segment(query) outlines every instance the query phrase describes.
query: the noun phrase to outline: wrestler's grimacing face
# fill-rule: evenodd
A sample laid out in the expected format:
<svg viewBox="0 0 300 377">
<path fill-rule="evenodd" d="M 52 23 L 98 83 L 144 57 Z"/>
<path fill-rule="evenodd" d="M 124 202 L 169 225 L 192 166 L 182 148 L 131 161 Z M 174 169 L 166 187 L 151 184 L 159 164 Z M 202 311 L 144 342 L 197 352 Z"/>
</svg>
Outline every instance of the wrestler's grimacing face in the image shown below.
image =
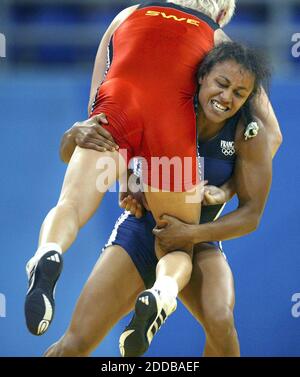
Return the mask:
<svg viewBox="0 0 300 377">
<path fill-rule="evenodd" d="M 208 120 L 217 123 L 221 123 L 235 114 L 244 104 L 253 91 L 255 80 L 253 74 L 246 70 L 239 64 L 233 60 L 229 60 L 224 62 L 216 64 L 209 73 L 202 78 L 199 82 L 201 86 L 198 97 L 200 107 Z"/>
</svg>

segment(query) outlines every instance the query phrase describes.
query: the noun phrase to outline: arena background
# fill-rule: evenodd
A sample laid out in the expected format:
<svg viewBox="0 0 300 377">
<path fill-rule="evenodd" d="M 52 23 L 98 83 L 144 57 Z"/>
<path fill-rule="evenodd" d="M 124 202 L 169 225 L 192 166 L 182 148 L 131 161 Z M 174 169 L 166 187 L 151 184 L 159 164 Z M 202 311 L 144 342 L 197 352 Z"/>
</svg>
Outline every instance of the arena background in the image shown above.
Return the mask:
<svg viewBox="0 0 300 377">
<path fill-rule="evenodd" d="M 106 240 L 120 212 L 116 194 L 109 194 L 102 208 L 82 231 L 78 239 L 66 255 L 64 270 L 57 288 L 57 307 L 55 319 L 49 331 L 43 337 L 33 337 L 26 329 L 23 312 L 24 298 L 27 286 L 24 264 L 36 249 L 39 227 L 47 211 L 56 203 L 66 166 L 59 160 L 58 151 L 61 134 L 77 120 L 85 119 L 87 115 L 87 104 L 93 61 L 101 35 L 112 19 L 121 9 L 137 2 L 109 0 L 1 0 L 0 7 L 1 58 L 0 62 L 1 185 L 0 210 L 1 237 L 0 284 L 0 356 L 40 356 L 46 348 L 60 337 L 67 327 L 77 298 L 98 256 L 98 252 Z M 226 30 L 233 39 L 255 45 L 269 53 L 274 67 L 274 79 L 269 91 L 283 132 L 284 142 L 274 161 L 274 176 L 271 194 L 259 230 L 246 237 L 223 244 L 235 277 L 236 293 L 235 318 L 243 356 L 300 356 L 300 325 L 299 184 L 300 140 L 299 133 L 300 47 L 296 44 L 300 36 L 300 0 L 238 0 L 236 16 Z M 181 306 L 154 339 L 147 356 L 197 356 L 202 353 L 204 342 L 203 331 L 188 312 Z M 94 356 L 118 356 L 118 337 L 128 320 L 124 319 L 111 332 L 95 352 Z M 227 207 L 233 209 L 236 202 Z M 6 51 L 3 44 L 6 40 Z"/>
</svg>

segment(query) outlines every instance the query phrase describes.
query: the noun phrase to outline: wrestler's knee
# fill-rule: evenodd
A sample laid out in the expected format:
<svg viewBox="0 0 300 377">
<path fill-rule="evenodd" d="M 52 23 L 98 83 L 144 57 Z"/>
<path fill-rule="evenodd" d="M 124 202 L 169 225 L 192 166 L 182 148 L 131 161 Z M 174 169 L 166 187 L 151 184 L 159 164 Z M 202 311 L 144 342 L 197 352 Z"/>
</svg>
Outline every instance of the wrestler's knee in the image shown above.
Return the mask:
<svg viewBox="0 0 300 377">
<path fill-rule="evenodd" d="M 80 334 L 71 333 L 67 333 L 48 351 L 45 354 L 46 357 L 85 357 L 89 355 L 90 351 L 90 345 L 84 337 L 80 336 Z"/>
<path fill-rule="evenodd" d="M 215 337 L 224 338 L 229 336 L 233 334 L 235 330 L 234 317 L 232 309 L 228 306 L 222 306 L 224 307 L 213 308 L 206 310 L 203 316 L 202 320 L 205 331 L 209 336 L 215 338 Z"/>
<path fill-rule="evenodd" d="M 74 198 L 73 198 L 64 197 L 60 198 L 54 210 L 62 214 L 60 215 L 62 216 L 66 215 L 66 216 L 71 214 L 73 219 L 76 223 L 81 224 L 82 220 L 81 217 L 82 217 L 80 209 L 80 202 L 79 198 L 78 200 Z"/>
<path fill-rule="evenodd" d="M 160 259 L 166 255 L 169 254 L 178 252 L 183 253 L 182 255 L 187 258 L 192 262 L 193 256 L 193 244 L 188 245 L 184 247 L 180 248 L 180 251 L 167 251 L 160 245 L 159 241 L 156 240 L 155 249 L 156 256 L 159 260 Z"/>
</svg>

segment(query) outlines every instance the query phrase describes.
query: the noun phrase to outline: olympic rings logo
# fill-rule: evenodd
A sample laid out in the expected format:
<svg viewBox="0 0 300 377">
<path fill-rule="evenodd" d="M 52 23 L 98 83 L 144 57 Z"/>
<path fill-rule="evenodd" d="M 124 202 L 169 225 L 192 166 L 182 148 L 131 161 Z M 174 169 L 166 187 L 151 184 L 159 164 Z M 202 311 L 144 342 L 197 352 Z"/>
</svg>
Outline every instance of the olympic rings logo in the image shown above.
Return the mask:
<svg viewBox="0 0 300 377">
<path fill-rule="evenodd" d="M 233 156 L 235 154 L 235 150 L 234 148 L 230 149 L 228 149 L 222 148 L 222 153 L 226 156 Z"/>
</svg>

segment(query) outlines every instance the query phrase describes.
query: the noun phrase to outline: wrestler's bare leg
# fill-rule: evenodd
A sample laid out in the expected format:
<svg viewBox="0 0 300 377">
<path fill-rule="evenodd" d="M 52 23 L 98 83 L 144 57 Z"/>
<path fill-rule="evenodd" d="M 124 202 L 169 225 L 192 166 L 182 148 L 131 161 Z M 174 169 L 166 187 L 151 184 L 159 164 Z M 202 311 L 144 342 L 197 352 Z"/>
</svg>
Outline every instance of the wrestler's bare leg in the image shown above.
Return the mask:
<svg viewBox="0 0 300 377">
<path fill-rule="evenodd" d="M 192 264 L 193 244 L 187 245 L 184 249 L 164 254 L 164 251 L 159 248 L 158 242 L 156 242 L 156 253 L 159 259 L 156 271 L 156 280 L 154 286 L 149 290 L 143 292 L 138 296 L 135 306 L 135 312 L 130 323 L 123 332 L 120 337 L 120 352 L 122 356 L 134 357 L 143 355 L 147 350 L 154 336 L 167 317 L 175 311 L 177 305 L 176 298 L 178 293 L 188 282 L 190 278 L 192 270 Z M 175 192 L 154 192 L 149 189 L 146 193 L 147 202 L 158 225 L 160 224 L 160 217 L 164 214 L 174 216 L 187 223 L 194 224 L 198 223 L 200 214 L 201 204 L 201 186 L 199 185 L 194 191 L 177 193 Z M 194 199 L 192 204 L 190 201 L 192 194 Z"/>
<path fill-rule="evenodd" d="M 54 243 L 59 244 L 63 252 L 67 250 L 74 241 L 80 228 L 85 225 L 95 212 L 109 187 L 119 178 L 119 173 L 124 174 L 127 168 L 124 160 L 118 152 L 100 152 L 76 147 L 67 169 L 61 193 L 57 204 L 49 213 L 45 219 L 40 232 L 39 244 Z M 99 165 L 100 157 L 103 162 L 110 159 L 109 165 L 104 174 Z M 106 182 L 101 182 L 101 173 L 107 176 Z"/>
<path fill-rule="evenodd" d="M 127 171 L 127 166 L 121 154 L 117 152 L 110 152 L 100 153 L 96 151 L 76 147 L 66 173 L 58 203 L 48 214 L 42 226 L 40 233 L 39 247 L 36 253 L 27 264 L 27 270 L 29 278 L 29 288 L 26 296 L 25 307 L 25 316 L 28 330 L 35 335 L 41 335 L 47 330 L 53 318 L 55 306 L 53 294 L 55 286 L 61 272 L 63 261 L 60 254 L 67 250 L 75 240 L 79 230 L 93 215 L 109 187 L 122 175 Z"/>
<path fill-rule="evenodd" d="M 117 245 L 109 247 L 103 252 L 84 287 L 76 305 L 70 325 L 66 332 L 61 339 L 47 350 L 45 356 L 49 357 L 58 356 L 88 356 L 98 345 L 117 322 L 124 316 L 133 309 L 134 303 L 138 294 L 145 288 L 143 281 L 130 257 L 124 249 Z"/>
<path fill-rule="evenodd" d="M 227 262 L 224 257 L 217 248 L 209 244 L 195 245 L 194 252 L 193 270 L 190 282 L 182 291 L 179 296 L 184 304 L 203 327 L 206 335 L 206 343 L 204 351 L 204 356 L 240 356 L 240 351 L 238 338 L 234 323 L 233 311 L 235 302 L 234 283 L 231 270 Z"/>
<path fill-rule="evenodd" d="M 146 196 L 148 204 L 157 223 L 160 224 L 160 218 L 164 213 L 175 217 L 189 224 L 197 224 L 199 221 L 201 210 L 201 184 L 200 184 L 192 190 L 187 192 L 152 192 L 151 188 L 147 189 Z M 169 253 L 166 254 L 159 246 L 157 241 L 155 246 L 156 254 L 159 260 L 156 271 L 156 281 L 164 276 L 169 276 L 177 283 L 178 291 L 181 291 L 188 282 L 190 278 L 192 270 L 192 255 L 193 245 L 191 244 L 187 246 L 185 250 L 180 250 Z M 192 197 L 193 199 L 191 204 L 190 202 Z"/>
</svg>

